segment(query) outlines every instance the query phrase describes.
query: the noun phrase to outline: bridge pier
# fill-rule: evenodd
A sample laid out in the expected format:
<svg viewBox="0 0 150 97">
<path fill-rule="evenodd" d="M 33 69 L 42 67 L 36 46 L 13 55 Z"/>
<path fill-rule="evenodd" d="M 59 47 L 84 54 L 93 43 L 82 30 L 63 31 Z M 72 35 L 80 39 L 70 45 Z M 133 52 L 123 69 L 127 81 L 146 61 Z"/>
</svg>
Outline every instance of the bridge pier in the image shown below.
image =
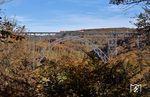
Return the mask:
<svg viewBox="0 0 150 97">
<path fill-rule="evenodd" d="M 118 35 L 114 32 L 113 31 L 110 39 L 108 39 L 108 49 L 107 54 L 109 59 L 117 55 L 118 53 L 117 48 L 116 50 L 117 47 Z"/>
</svg>

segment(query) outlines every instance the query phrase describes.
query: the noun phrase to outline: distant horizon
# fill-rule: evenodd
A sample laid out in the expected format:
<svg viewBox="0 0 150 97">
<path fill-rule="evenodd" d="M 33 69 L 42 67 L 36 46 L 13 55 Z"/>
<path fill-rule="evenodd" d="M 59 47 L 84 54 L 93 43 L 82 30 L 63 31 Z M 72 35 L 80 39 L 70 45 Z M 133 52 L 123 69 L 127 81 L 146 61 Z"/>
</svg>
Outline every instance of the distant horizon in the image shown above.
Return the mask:
<svg viewBox="0 0 150 97">
<path fill-rule="evenodd" d="M 106 28 L 108 27 L 104 28 L 86 28 L 80 29 L 70 30 L 56 31 L 27 31 L 30 32 L 64 32 L 75 31 L 88 30 L 93 30 L 106 29 L 118 29 L 122 28 L 131 29 L 136 29 L 133 27 L 112 27 Z"/>
</svg>

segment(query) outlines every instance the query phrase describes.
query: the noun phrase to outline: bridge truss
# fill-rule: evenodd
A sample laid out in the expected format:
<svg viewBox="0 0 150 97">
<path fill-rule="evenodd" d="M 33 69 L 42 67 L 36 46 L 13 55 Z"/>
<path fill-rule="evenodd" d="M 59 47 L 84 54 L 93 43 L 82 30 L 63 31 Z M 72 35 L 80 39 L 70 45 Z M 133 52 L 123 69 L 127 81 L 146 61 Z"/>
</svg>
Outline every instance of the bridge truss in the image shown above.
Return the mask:
<svg viewBox="0 0 150 97">
<path fill-rule="evenodd" d="M 65 37 L 57 40 L 51 43 L 50 42 L 50 46 L 51 48 L 56 45 L 60 43 L 61 42 L 65 41 L 76 40 L 84 42 L 89 46 L 90 46 L 91 50 L 94 51 L 97 56 L 105 63 L 109 62 L 108 61 L 108 56 L 98 47 L 99 46 L 95 44 L 88 40 L 89 39 L 79 37 L 77 36 L 67 36 L 69 37 Z M 81 51 L 82 51 L 82 50 L 81 49 Z"/>
<path fill-rule="evenodd" d="M 89 45 L 87 46 L 90 46 L 92 52 L 93 50 L 94 52 L 99 58 L 100 59 L 105 63 L 107 63 L 108 62 L 110 58 L 115 57 L 118 53 L 117 49 L 118 45 L 118 43 L 117 43 L 121 36 L 121 39 L 127 39 L 125 38 L 129 39 L 126 37 L 130 37 L 134 34 L 132 33 L 121 33 L 121 34 L 114 32 L 110 32 L 112 33 L 103 33 L 105 34 L 103 35 L 108 35 L 107 39 L 108 43 L 106 44 L 107 46 L 108 47 L 104 49 L 107 49 L 107 52 L 103 51 L 104 50 L 98 47 L 100 46 L 87 39 L 82 37 L 83 36 L 77 35 L 79 36 L 65 36 L 61 38 L 57 38 L 55 41 L 51 42 L 48 43 L 48 48 L 50 49 L 54 47 L 56 45 L 61 43 L 62 42 L 73 40 L 83 42 Z M 33 39 L 32 39 L 35 35 L 36 38 L 36 35 L 31 33 L 32 34 L 28 35 L 30 37 L 33 42 L 32 49 L 35 49 L 35 46 L 34 48 L 36 41 Z M 137 38 L 137 47 L 140 47 L 141 43 L 141 39 L 140 41 L 141 38 L 138 38 L 139 36 Z M 45 55 L 45 50 L 47 49 L 42 49 L 41 52 L 41 60 Z M 101 34 L 99 35 L 102 37 L 104 36 Z M 49 37 L 47 37 L 47 40 L 49 40 Z M 33 53 L 33 58 L 34 56 L 34 51 Z M 39 36 L 39 40 L 41 39 Z M 41 34 L 40 36 L 42 36 Z"/>
</svg>

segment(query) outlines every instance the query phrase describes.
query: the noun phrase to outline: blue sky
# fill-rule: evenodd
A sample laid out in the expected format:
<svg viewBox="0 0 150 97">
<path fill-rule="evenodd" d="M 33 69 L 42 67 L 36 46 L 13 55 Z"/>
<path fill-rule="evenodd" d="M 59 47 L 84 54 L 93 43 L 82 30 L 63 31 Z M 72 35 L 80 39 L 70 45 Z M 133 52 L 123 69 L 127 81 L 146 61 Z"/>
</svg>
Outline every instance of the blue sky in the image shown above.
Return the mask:
<svg viewBox="0 0 150 97">
<path fill-rule="evenodd" d="M 20 24 L 25 24 L 27 28 L 31 31 L 53 31 L 72 30 L 85 29 L 94 28 L 98 28 L 119 27 L 134 27 L 133 24 L 132 24 L 128 22 L 132 20 L 131 16 L 132 17 L 139 13 L 141 7 L 139 6 L 135 6 L 134 8 L 130 8 L 130 6 L 117 6 L 111 5 L 109 4 L 109 0 L 14 0 L 10 2 L 1 6 L 7 16 L 16 18 Z"/>
</svg>

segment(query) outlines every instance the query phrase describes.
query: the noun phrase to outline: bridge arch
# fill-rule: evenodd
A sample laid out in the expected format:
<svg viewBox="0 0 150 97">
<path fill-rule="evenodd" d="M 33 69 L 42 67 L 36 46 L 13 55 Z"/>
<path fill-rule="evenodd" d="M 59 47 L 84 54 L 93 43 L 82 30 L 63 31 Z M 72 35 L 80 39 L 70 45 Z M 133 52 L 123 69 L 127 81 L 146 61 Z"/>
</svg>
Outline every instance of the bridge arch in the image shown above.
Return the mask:
<svg viewBox="0 0 150 97">
<path fill-rule="evenodd" d="M 62 42 L 69 41 L 79 41 L 84 43 L 90 47 L 92 51 L 94 51 L 95 54 L 105 63 L 107 63 L 109 59 L 106 53 L 103 52 L 102 49 L 99 48 L 98 45 L 95 44 L 91 41 L 85 38 L 82 38 L 78 36 L 66 36 L 66 37 L 58 39 L 50 43 L 49 44 L 49 49 L 51 49 L 56 45 Z"/>
</svg>

